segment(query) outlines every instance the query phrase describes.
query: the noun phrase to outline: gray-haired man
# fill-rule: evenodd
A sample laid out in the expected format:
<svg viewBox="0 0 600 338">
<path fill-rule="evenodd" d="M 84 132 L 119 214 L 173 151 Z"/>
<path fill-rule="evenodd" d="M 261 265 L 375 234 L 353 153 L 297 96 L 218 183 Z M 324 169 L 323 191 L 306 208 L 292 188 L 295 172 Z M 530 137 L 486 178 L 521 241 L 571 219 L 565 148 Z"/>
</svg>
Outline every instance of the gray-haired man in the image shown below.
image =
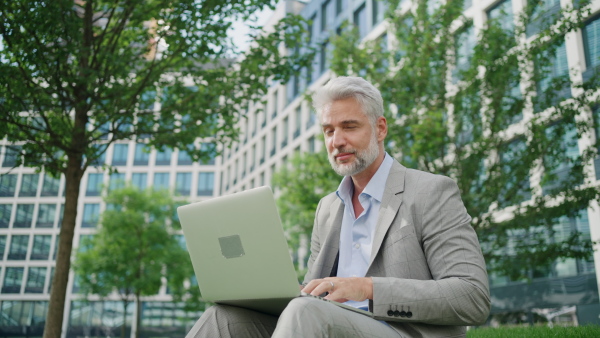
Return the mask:
<svg viewBox="0 0 600 338">
<path fill-rule="evenodd" d="M 487 274 L 476 234 L 470 224 L 471 219 L 463 205 L 457 185 L 450 178 L 405 168 L 386 153 L 383 146 L 387 133 L 387 122 L 383 115 L 383 102 L 380 92 L 363 78 L 339 77 L 332 80 L 314 95 L 313 101 L 320 119 L 330 163 L 335 171 L 344 177 L 337 191 L 324 197 L 317 208 L 311 243 L 311 253 L 303 291 L 315 295 L 328 293 L 326 298 L 372 311 L 372 318 L 309 297 L 293 299 L 279 318 L 240 308 L 218 305 L 208 309 L 187 336 L 256 337 L 327 337 L 331 336 L 380 337 L 432 337 L 465 336 L 465 326 L 484 323 L 489 313 L 490 304 Z"/>
</svg>

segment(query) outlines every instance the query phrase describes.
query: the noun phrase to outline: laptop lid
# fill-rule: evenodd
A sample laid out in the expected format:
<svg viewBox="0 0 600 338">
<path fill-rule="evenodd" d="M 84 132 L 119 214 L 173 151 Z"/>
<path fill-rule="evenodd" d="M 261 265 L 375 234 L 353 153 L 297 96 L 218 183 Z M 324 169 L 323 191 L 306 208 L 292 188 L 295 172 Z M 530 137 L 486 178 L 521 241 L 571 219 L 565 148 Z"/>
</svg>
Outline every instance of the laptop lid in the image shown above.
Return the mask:
<svg viewBox="0 0 600 338">
<path fill-rule="evenodd" d="M 290 299 L 299 295 L 299 286 L 271 188 L 265 186 L 182 206 L 177 209 L 194 270 L 203 298 L 209 301 L 248 307 L 247 304 L 269 304 L 259 300 L 280 299 Z M 275 307 L 285 306 L 286 302 L 279 304 Z"/>
</svg>

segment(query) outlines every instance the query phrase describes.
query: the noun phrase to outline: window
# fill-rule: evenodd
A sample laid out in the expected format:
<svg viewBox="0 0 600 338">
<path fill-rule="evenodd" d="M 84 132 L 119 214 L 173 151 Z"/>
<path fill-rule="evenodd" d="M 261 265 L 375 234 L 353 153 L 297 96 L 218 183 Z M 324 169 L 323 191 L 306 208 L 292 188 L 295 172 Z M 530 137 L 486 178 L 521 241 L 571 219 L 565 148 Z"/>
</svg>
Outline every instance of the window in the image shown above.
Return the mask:
<svg viewBox="0 0 600 338">
<path fill-rule="evenodd" d="M 133 173 L 132 176 L 132 184 L 138 188 L 140 190 L 145 190 L 147 186 L 147 174 L 145 173 Z"/>
<path fill-rule="evenodd" d="M 583 30 L 583 37 L 585 54 L 586 64 L 586 68 L 583 77 L 586 81 L 590 79 L 600 66 L 600 16 L 597 16 L 596 18 L 586 24 Z"/>
<path fill-rule="evenodd" d="M 154 176 L 154 180 L 153 184 L 154 188 L 158 190 L 161 189 L 169 189 L 169 173 L 155 173 Z"/>
<path fill-rule="evenodd" d="M 347 0 L 336 0 L 335 3 L 335 12 L 336 16 L 340 15 L 347 5 Z"/>
<path fill-rule="evenodd" d="M 64 204 L 61 204 L 59 214 L 59 219 L 57 224 L 58 228 L 61 228 L 62 223 L 64 214 Z"/>
<path fill-rule="evenodd" d="M 171 160 L 172 150 L 168 148 L 167 148 L 163 151 L 159 151 L 157 150 L 156 156 L 155 165 L 169 165 L 171 164 Z"/>
<path fill-rule="evenodd" d="M 266 156 L 266 136 L 263 136 L 261 140 L 259 153 L 258 155 L 259 161 L 259 165 L 263 164 L 265 160 Z"/>
<path fill-rule="evenodd" d="M 476 38 L 474 30 L 473 25 L 470 25 L 457 35 L 456 40 L 456 63 L 455 68 L 453 72 L 453 77 L 454 81 L 460 80 L 462 77 L 462 73 L 466 71 L 470 68 L 471 64 L 471 59 L 473 55 L 476 42 Z"/>
<path fill-rule="evenodd" d="M 367 23 L 366 8 L 366 3 L 363 3 L 354 13 L 354 24 L 357 28 L 359 32 L 359 36 L 361 39 L 365 37 L 367 35 L 368 31 Z M 373 1 L 376 2 L 377 0 Z"/>
<path fill-rule="evenodd" d="M 0 235 L 0 261 L 4 259 L 4 255 L 6 246 L 6 235 Z"/>
<path fill-rule="evenodd" d="M 14 197 L 16 191 L 17 175 L 15 174 L 3 174 L 1 175 L 0 176 L 0 197 Z"/>
<path fill-rule="evenodd" d="M 37 190 L 39 179 L 39 174 L 23 174 L 22 176 L 21 185 L 19 193 L 19 197 L 32 197 L 37 195 Z"/>
<path fill-rule="evenodd" d="M 100 212 L 100 204 L 95 203 L 93 204 L 84 204 L 84 207 L 82 219 L 82 225 L 80 225 L 84 228 L 91 228 L 95 227 L 98 223 Z"/>
<path fill-rule="evenodd" d="M 9 226 L 11 217 L 12 208 L 12 204 L 0 204 L 0 228 L 6 228 Z"/>
<path fill-rule="evenodd" d="M 178 165 L 189 165 L 193 164 L 193 161 L 189 154 L 184 150 L 181 150 L 181 148 L 178 152 Z"/>
<path fill-rule="evenodd" d="M 386 2 L 382 0 L 372 0 L 372 19 L 373 25 L 375 25 L 380 22 L 383 21 L 387 7 L 387 2 Z"/>
<path fill-rule="evenodd" d="M 128 154 L 129 144 L 115 144 L 113 150 L 112 166 L 125 166 L 127 163 L 127 158 Z"/>
<path fill-rule="evenodd" d="M 15 219 L 13 223 L 13 228 L 30 228 L 32 224 L 33 214 L 34 208 L 34 204 L 18 204 L 17 206 Z"/>
<path fill-rule="evenodd" d="M 176 178 L 176 187 L 175 192 L 180 195 L 185 196 L 190 196 L 191 190 L 191 173 L 177 173 Z"/>
<path fill-rule="evenodd" d="M 277 115 L 278 114 L 279 100 L 278 90 L 274 90 L 273 94 L 272 107 L 272 114 L 271 118 L 274 119 Z"/>
<path fill-rule="evenodd" d="M 549 139 L 553 139 L 560 143 L 562 153 L 557 157 L 544 156 L 544 165 L 546 169 L 545 177 L 548 181 L 542 185 L 542 191 L 544 195 L 550 194 L 554 192 L 554 190 L 559 189 L 568 181 L 573 179 L 572 169 L 579 157 L 579 150 L 577 142 L 577 131 L 575 127 L 568 128 L 562 136 L 562 139 L 558 139 L 553 135 L 559 125 L 552 125 L 546 129 L 546 134 Z M 581 182 L 576 182 L 580 184 Z"/>
<path fill-rule="evenodd" d="M 535 6 L 529 8 L 531 14 L 526 29 L 526 33 L 528 37 L 538 33 L 542 30 L 549 28 L 554 23 L 555 23 L 560 16 L 560 0 L 540 0 L 536 1 L 529 1 L 528 6 Z"/>
<path fill-rule="evenodd" d="M 500 151 L 500 167 L 507 179 L 502 189 L 499 194 L 498 200 L 501 207 L 505 207 L 514 204 L 522 202 L 531 198 L 531 192 L 528 169 L 518 165 L 519 172 L 510 164 L 520 161 L 519 160 L 527 151 L 527 144 L 523 139 L 518 138 L 504 146 Z"/>
<path fill-rule="evenodd" d="M 200 149 L 200 150 L 208 155 L 208 159 L 206 160 L 201 160 L 200 163 L 204 165 L 215 165 L 216 148 L 215 144 L 211 143 L 202 143 Z"/>
<path fill-rule="evenodd" d="M 328 0 L 321 5 L 321 31 L 325 31 L 328 29 L 330 22 L 329 23 L 330 19 L 329 17 L 331 12 L 331 1 Z"/>
<path fill-rule="evenodd" d="M 125 185 L 125 174 L 123 173 L 114 173 L 110 175 L 109 180 L 109 191 L 110 191 L 123 188 Z"/>
<path fill-rule="evenodd" d="M 311 109 L 310 107 L 308 119 L 306 125 L 306 129 L 308 129 L 314 125 L 316 121 L 316 114 L 312 107 Z"/>
<path fill-rule="evenodd" d="M 27 281 L 25 287 L 25 293 L 43 293 L 45 282 L 46 277 L 47 269 L 46 267 L 28 267 L 28 274 Z"/>
<path fill-rule="evenodd" d="M 198 178 L 198 188 L 197 195 L 200 196 L 211 196 L 213 195 L 214 185 L 214 173 L 212 172 L 200 172 Z"/>
<path fill-rule="evenodd" d="M 149 149 L 145 144 L 141 144 L 137 143 L 135 147 L 134 161 L 133 165 L 136 166 L 144 166 L 148 165 L 149 161 Z"/>
<path fill-rule="evenodd" d="M 60 178 L 56 178 L 52 177 L 50 173 L 45 173 L 43 177 L 42 189 L 40 195 L 41 196 L 59 196 Z"/>
<path fill-rule="evenodd" d="M 536 107 L 539 112 L 544 109 L 554 105 L 567 98 L 571 97 L 571 89 L 569 81 L 557 83 L 555 81 L 567 78 L 568 80 L 569 72 L 567 58 L 566 46 L 564 42 L 550 56 L 547 52 L 539 56 L 535 63 L 535 70 L 539 79 L 537 83 L 537 102 Z"/>
<path fill-rule="evenodd" d="M 329 45 L 328 40 L 321 45 L 320 50 L 320 64 L 319 62 L 320 68 L 320 72 L 321 74 L 325 72 L 329 67 Z"/>
<path fill-rule="evenodd" d="M 11 168 L 15 166 L 20 155 L 21 147 L 19 146 L 6 146 L 4 149 L 4 159 L 2 165 L 2 167 L 7 167 Z"/>
<path fill-rule="evenodd" d="M 302 126 L 302 111 L 301 106 L 299 106 L 296 108 L 295 115 L 295 130 L 293 136 L 294 139 L 298 137 L 300 134 Z"/>
<path fill-rule="evenodd" d="M 2 288 L 2 294 L 11 294 L 20 293 L 23 277 L 24 267 L 7 267 Z"/>
<path fill-rule="evenodd" d="M 288 141 L 289 127 L 289 119 L 290 118 L 286 117 L 283 122 L 283 129 L 282 134 L 283 132 L 282 139 L 281 148 L 283 148 L 286 146 L 287 146 Z"/>
<path fill-rule="evenodd" d="M 86 192 L 86 196 L 100 196 L 103 180 L 103 174 L 101 173 L 89 173 L 88 176 L 87 187 Z"/>
<path fill-rule="evenodd" d="M 597 106 L 592 110 L 595 127 L 595 130 L 596 140 L 600 140 L 600 107 L 598 106 Z M 595 158 L 594 162 L 596 177 L 597 180 L 600 180 L 600 155 L 599 155 Z M 598 149 L 598 154 L 600 154 L 600 146 L 599 144 L 597 151 Z M 1 213 L 1 208 L 0 210 L 0 215 Z M 0 226 L 1 228 L 1 223 Z"/>
<path fill-rule="evenodd" d="M 308 150 L 310 153 L 314 153 L 316 149 L 315 148 L 315 136 L 311 136 L 308 140 Z"/>
<path fill-rule="evenodd" d="M 25 260 L 26 258 L 29 241 L 29 235 L 13 235 L 11 239 L 10 249 L 8 253 L 7 260 Z"/>
<path fill-rule="evenodd" d="M 31 253 L 30 260 L 48 260 L 50 251 L 51 241 L 51 235 L 35 235 Z"/>
<path fill-rule="evenodd" d="M 271 132 L 271 143 L 272 145 L 271 149 L 270 154 L 271 158 L 276 152 L 277 144 L 277 129 L 275 126 Z"/>
<path fill-rule="evenodd" d="M 512 0 L 503 0 L 488 10 L 487 13 L 488 20 L 494 20 L 498 24 L 506 31 L 513 32 L 514 30 L 514 22 L 512 8 Z"/>
<path fill-rule="evenodd" d="M 57 208 L 55 204 L 39 204 L 38 213 L 36 224 L 36 228 L 52 228 L 54 225 L 55 213 Z"/>
</svg>

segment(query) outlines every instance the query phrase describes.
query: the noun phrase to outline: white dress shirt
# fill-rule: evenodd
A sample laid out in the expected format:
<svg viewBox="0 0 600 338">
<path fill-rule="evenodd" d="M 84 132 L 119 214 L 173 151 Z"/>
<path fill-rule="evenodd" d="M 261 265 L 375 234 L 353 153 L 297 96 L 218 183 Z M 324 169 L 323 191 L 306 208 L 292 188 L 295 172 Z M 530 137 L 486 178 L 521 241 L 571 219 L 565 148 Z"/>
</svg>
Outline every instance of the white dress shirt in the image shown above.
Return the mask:
<svg viewBox="0 0 600 338">
<path fill-rule="evenodd" d="M 394 160 L 386 153 L 382 163 L 363 191 L 359 196 L 359 201 L 364 210 L 358 217 L 355 216 L 352 201 L 354 186 L 351 177 L 347 176 L 343 178 L 336 193 L 344 204 L 344 211 L 340 235 L 338 268 L 337 277 L 365 277 L 370 261 L 373 236 L 377 223 L 381 202 L 389 172 Z M 345 302 L 350 306 L 363 308 L 368 307 L 368 300 L 360 302 L 352 301 Z"/>
</svg>

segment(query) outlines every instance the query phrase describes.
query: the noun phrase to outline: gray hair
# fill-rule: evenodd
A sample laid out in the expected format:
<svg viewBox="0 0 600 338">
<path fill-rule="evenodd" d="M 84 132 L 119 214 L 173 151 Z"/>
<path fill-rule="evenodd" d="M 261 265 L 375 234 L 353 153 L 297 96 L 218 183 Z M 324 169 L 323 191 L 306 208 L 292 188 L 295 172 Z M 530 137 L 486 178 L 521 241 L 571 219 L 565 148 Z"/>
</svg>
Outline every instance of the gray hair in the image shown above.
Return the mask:
<svg viewBox="0 0 600 338">
<path fill-rule="evenodd" d="M 359 77 L 351 77 L 341 76 L 332 79 L 323 87 L 317 90 L 312 96 L 313 102 L 313 106 L 319 117 L 319 119 L 325 106 L 335 101 L 350 98 L 354 98 L 360 105 L 364 114 L 368 117 L 374 127 L 378 118 L 383 116 L 383 99 L 379 90 L 370 83 L 364 79 Z"/>
</svg>

